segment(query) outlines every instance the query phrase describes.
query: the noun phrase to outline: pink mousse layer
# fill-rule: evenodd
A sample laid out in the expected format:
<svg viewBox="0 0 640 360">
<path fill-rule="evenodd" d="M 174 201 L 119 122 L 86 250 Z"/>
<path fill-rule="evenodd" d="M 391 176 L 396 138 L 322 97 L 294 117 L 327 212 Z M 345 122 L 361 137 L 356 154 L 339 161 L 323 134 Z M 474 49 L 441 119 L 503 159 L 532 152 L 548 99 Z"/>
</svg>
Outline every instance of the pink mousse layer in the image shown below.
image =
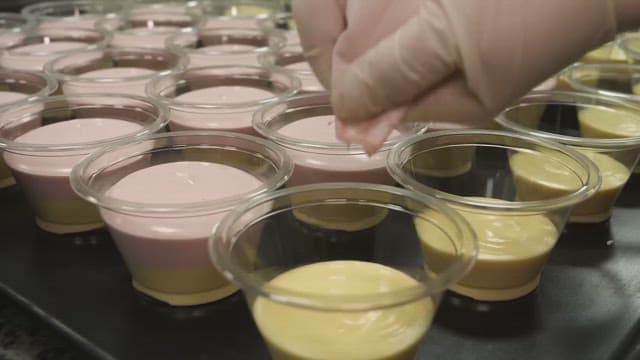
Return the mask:
<svg viewBox="0 0 640 360">
<path fill-rule="evenodd" d="M 149 69 L 133 67 L 117 67 L 113 68 L 100 69 L 87 72 L 77 76 L 83 79 L 93 79 L 97 81 L 93 82 L 68 80 L 63 83 L 62 87 L 65 94 L 102 93 L 126 94 L 142 96 L 146 96 L 145 89 L 146 85 L 150 80 L 152 75 L 157 72 Z M 131 78 L 141 77 L 139 76 L 150 76 L 147 78 L 132 80 Z"/>
<path fill-rule="evenodd" d="M 302 151 L 286 148 L 295 163 L 294 173 L 287 184 L 291 186 L 323 182 L 343 181 L 362 182 L 369 182 L 383 184 L 394 184 L 393 180 L 386 170 L 386 162 L 387 151 L 380 151 L 370 156 L 363 153 L 359 154 L 332 154 L 327 151 L 321 154 L 319 150 Z M 294 139 L 301 144 L 311 144 L 318 143 L 329 144 L 342 147 L 343 151 L 347 150 L 346 145 L 337 139 L 335 133 L 335 117 L 330 115 L 305 118 L 288 124 L 281 128 L 278 133 Z M 391 136 L 398 136 L 397 132 Z"/>
<path fill-rule="evenodd" d="M 39 198 L 64 200 L 69 199 L 79 199 L 70 186 L 68 177 L 73 167 L 85 157 L 90 150 L 86 150 L 84 154 L 76 153 L 71 155 L 60 152 L 54 153 L 36 153 L 35 156 L 19 154 L 6 151 L 2 154 L 8 166 L 13 170 L 14 174 L 25 190 L 33 194 Z M 84 118 L 60 122 L 40 127 L 27 132 L 13 141 L 25 144 L 40 144 L 65 145 L 106 140 L 139 131 L 143 127 L 139 124 L 118 119 L 100 118 Z"/>
<path fill-rule="evenodd" d="M 126 262 L 131 266 L 182 267 L 211 265 L 207 248 L 208 239 L 214 228 L 226 213 L 225 211 L 199 216 L 170 217 L 170 215 L 159 217 L 119 213 L 101 208 L 102 216 L 114 238 Z M 220 164 L 196 161 L 182 161 L 157 165 L 143 169 L 126 176 L 108 190 L 107 195 L 117 199 L 151 205 L 166 204 L 174 207 L 187 206 L 195 202 L 208 201 L 236 196 L 256 189 L 262 185 L 261 181 L 252 175 L 236 168 Z"/>
<path fill-rule="evenodd" d="M 53 42 L 29 45 L 13 48 L 8 51 L 3 52 L 0 56 L 0 66 L 12 69 L 29 70 L 42 71 L 45 63 L 56 58 L 69 51 L 88 47 L 87 43 L 74 41 L 55 41 Z"/>
<path fill-rule="evenodd" d="M 272 92 L 258 88 L 243 86 L 218 86 L 200 89 L 176 96 L 175 100 L 187 103 L 209 105 L 231 105 L 239 103 L 256 103 L 240 107 L 214 109 L 190 108 L 179 105 L 171 106 L 170 127 L 172 131 L 189 130 L 219 130 L 234 131 L 252 135 L 256 134 L 252 126 L 252 119 L 253 113 L 259 106 L 259 101 L 275 97 Z"/>
</svg>

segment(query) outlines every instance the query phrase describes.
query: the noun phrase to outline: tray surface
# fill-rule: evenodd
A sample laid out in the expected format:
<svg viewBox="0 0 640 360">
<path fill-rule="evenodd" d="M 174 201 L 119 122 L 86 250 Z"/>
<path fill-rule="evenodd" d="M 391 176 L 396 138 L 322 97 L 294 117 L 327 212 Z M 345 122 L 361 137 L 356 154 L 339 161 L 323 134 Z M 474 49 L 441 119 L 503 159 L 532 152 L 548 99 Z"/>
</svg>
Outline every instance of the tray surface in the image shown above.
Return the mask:
<svg viewBox="0 0 640 360">
<path fill-rule="evenodd" d="M 0 223 L 2 227 L 0 246 L 0 289 L 89 352 L 102 359 L 268 359 L 268 354 L 252 320 L 243 297 L 237 294 L 212 305 L 176 311 L 143 298 L 132 290 L 126 268 L 106 231 L 99 231 L 76 236 L 53 236 L 37 229 L 19 187 L 0 190 Z M 619 200 L 611 222 L 597 225 L 568 227 L 553 252 L 537 291 L 517 301 L 498 303 L 483 303 L 449 294 L 443 300 L 433 325 L 421 346 L 418 359 L 634 359 L 640 316 L 640 224 L 640 179 L 632 178 Z"/>
</svg>

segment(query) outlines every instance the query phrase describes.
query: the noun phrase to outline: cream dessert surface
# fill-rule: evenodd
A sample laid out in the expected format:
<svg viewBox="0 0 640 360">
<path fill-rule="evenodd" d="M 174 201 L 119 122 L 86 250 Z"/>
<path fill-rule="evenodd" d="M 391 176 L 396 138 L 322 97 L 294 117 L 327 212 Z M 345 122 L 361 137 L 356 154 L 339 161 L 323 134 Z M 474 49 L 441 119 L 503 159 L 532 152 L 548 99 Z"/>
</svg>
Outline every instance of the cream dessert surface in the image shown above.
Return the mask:
<svg viewBox="0 0 640 360">
<path fill-rule="evenodd" d="M 55 41 L 53 42 L 28 45 L 17 47 L 4 52 L 0 57 L 0 65 L 7 68 L 12 68 L 16 69 L 41 71 L 45 63 L 59 56 L 66 51 L 85 48 L 89 45 L 83 42 L 71 41 Z"/>
<path fill-rule="evenodd" d="M 633 85 L 632 90 L 632 92 L 636 95 L 640 95 L 640 83 Z"/>
<path fill-rule="evenodd" d="M 479 249 L 476 263 L 473 268 L 458 284 L 454 285 L 451 289 L 466 295 L 483 300 L 506 300 L 525 295 L 537 286 L 539 275 L 545 262 L 559 235 L 557 228 L 546 215 L 539 213 L 510 213 L 498 210 L 484 210 L 461 208 L 455 208 L 469 223 L 474 230 L 478 239 Z M 413 219 L 417 232 L 421 241 L 427 268 L 438 271 L 445 267 L 452 261 L 455 250 L 451 241 L 439 227 L 447 227 L 447 223 L 440 220 L 443 215 L 428 211 Z M 483 199 L 498 203 L 503 200 L 485 198 Z M 451 228 L 445 233 L 456 233 Z"/>
<path fill-rule="evenodd" d="M 179 31 L 180 27 L 168 26 L 157 26 L 153 27 L 134 28 L 123 30 L 117 30 L 113 32 L 113 37 L 110 45 L 113 47 L 129 47 L 152 48 L 163 49 L 165 46 L 165 40 L 171 35 Z"/>
<path fill-rule="evenodd" d="M 49 18 L 42 21 L 39 25 L 40 28 L 71 28 L 94 29 L 97 21 L 101 18 L 101 15 L 88 15 L 77 16 L 73 16 L 57 18 Z"/>
<path fill-rule="evenodd" d="M 191 110 L 178 106 L 172 106 L 170 118 L 172 130 L 201 129 L 252 129 L 252 116 L 257 106 L 222 109 L 197 109 Z M 198 104 L 230 104 L 248 102 L 255 102 L 272 98 L 276 95 L 269 91 L 257 88 L 245 86 L 217 86 L 192 91 L 177 96 L 175 100 L 187 103 Z"/>
<path fill-rule="evenodd" d="M 112 139 L 127 134 L 131 134 L 142 129 L 142 125 L 130 121 L 107 118 L 80 118 L 46 125 L 27 132 L 13 141 L 25 144 L 39 144 L 66 145 Z M 62 152 L 55 154 L 37 154 L 33 156 L 5 152 L 4 156 L 7 163 L 14 169 L 23 172 L 45 176 L 68 176 L 74 166 L 91 151 L 87 150 L 84 154 L 68 155 Z"/>
<path fill-rule="evenodd" d="M 634 113 L 625 110 L 602 107 L 589 107 L 578 110 L 578 119 L 582 136 L 592 138 L 612 138 L 640 136 L 640 113 Z"/>
<path fill-rule="evenodd" d="M 565 195 L 576 191 L 582 185 L 573 170 L 540 156 L 523 153 L 513 154 L 510 160 L 511 170 L 514 176 L 514 181 L 519 199 L 527 201 L 548 199 Z M 630 169 L 610 156 L 590 151 L 582 151 L 598 168 L 602 183 L 600 187 L 593 196 L 574 206 L 572 213 L 572 221 L 576 221 L 578 217 L 589 216 L 594 216 L 598 221 L 606 219 L 610 213 L 616 198 L 630 175 Z"/>
<path fill-rule="evenodd" d="M 338 359 L 347 360 L 408 360 L 414 358 L 418 345 L 430 325 L 435 308 L 431 299 L 424 299 L 400 306 L 364 311 L 322 311 L 277 303 L 259 296 L 253 304 L 252 308 L 255 321 L 276 360 Z M 375 296 L 418 285 L 417 281 L 400 271 L 379 264 L 356 261 L 327 261 L 308 265 L 290 270 L 277 276 L 266 285 L 308 294 L 324 296 L 369 295 Z"/>
<path fill-rule="evenodd" d="M 256 50 L 257 48 L 256 46 L 244 44 L 218 44 L 216 45 L 211 45 L 195 49 L 194 51 L 198 53 L 203 52 L 201 53 L 214 52 L 250 52 Z"/>
<path fill-rule="evenodd" d="M 152 75 L 156 72 L 149 69 L 133 67 L 116 67 L 103 69 L 93 70 L 79 75 L 78 78 L 102 80 L 105 79 L 111 79 L 108 81 L 96 82 L 92 83 L 70 80 L 63 83 L 62 87 L 65 94 L 78 94 L 96 92 L 102 93 L 129 94 L 141 96 L 146 96 L 145 88 L 150 78 L 131 80 L 129 78 L 148 75 Z"/>
</svg>

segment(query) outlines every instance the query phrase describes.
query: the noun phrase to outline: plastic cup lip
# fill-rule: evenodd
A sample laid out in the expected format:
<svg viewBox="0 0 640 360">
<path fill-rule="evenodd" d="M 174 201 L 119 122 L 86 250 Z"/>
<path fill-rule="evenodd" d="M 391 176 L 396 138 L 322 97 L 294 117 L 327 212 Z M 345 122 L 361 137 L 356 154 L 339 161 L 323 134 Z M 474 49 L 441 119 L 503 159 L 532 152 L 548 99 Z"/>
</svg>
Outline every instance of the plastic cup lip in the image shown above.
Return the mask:
<svg viewBox="0 0 640 360">
<path fill-rule="evenodd" d="M 299 151 L 314 153 L 319 153 L 329 155 L 357 155 L 368 154 L 361 145 L 348 144 L 336 141 L 336 142 L 315 141 L 304 139 L 300 139 L 281 134 L 276 130 L 272 129 L 269 125 L 268 113 L 275 110 L 279 107 L 283 109 L 282 113 L 299 108 L 297 107 L 289 107 L 298 102 L 306 103 L 298 107 L 301 109 L 306 109 L 315 107 L 320 108 L 331 108 L 330 95 L 327 91 L 302 95 L 299 95 L 268 104 L 260 108 L 253 114 L 252 125 L 255 130 L 261 135 L 275 142 L 283 147 Z M 394 138 L 387 139 L 377 152 L 379 153 L 387 151 L 403 140 L 403 136 Z M 411 130 L 415 130 L 416 134 L 426 131 L 428 125 L 417 125 Z M 306 104 L 307 101 L 313 104 Z"/>
<path fill-rule="evenodd" d="M 20 106 L 24 103 L 30 103 L 46 97 L 54 93 L 58 88 L 59 84 L 56 79 L 45 73 L 39 71 L 4 69 L 0 69 L 0 78 L 9 77 L 14 74 L 25 74 L 43 79 L 46 85 L 40 90 L 33 94 L 29 94 L 27 98 L 19 100 L 15 102 L 7 103 L 3 104 L 0 108 L 4 108 L 6 106 L 16 107 Z"/>
<path fill-rule="evenodd" d="M 518 103 L 507 108 L 495 118 L 496 122 L 505 128 L 517 132 L 535 136 L 541 138 L 558 142 L 562 144 L 585 148 L 606 149 L 618 149 L 638 147 L 640 144 L 640 136 L 619 138 L 584 138 L 552 133 L 536 129 L 531 128 L 510 120 L 508 114 L 515 109 L 527 107 L 533 105 L 547 104 L 590 105 L 595 101 L 609 105 L 614 109 L 627 110 L 636 113 L 640 113 L 640 106 L 621 98 L 583 92 L 563 91 L 551 90 L 553 91 L 533 91 L 519 99 Z M 566 100 L 570 98 L 572 101 Z"/>
<path fill-rule="evenodd" d="M 0 106 L 0 113 L 8 114 L 15 112 L 21 115 L 2 124 L 9 124 L 18 121 L 33 114 L 30 110 L 35 110 L 47 109 L 46 105 L 60 103 L 71 99 L 83 101 L 91 101 L 91 99 L 117 99 L 134 100 L 138 102 L 142 102 L 150 105 L 157 109 L 158 114 L 155 120 L 134 133 L 126 134 L 118 137 L 97 141 L 73 143 L 74 144 L 35 144 L 19 142 L 0 137 L 0 149 L 11 152 L 22 153 L 34 153 L 45 157 L 47 154 L 60 155 L 65 152 L 77 152 L 86 153 L 96 149 L 121 140 L 130 138 L 134 138 L 158 131 L 168 124 L 168 109 L 161 104 L 142 96 L 92 93 L 90 94 L 62 95 L 45 97 L 17 105 Z M 105 105 L 111 107 L 118 107 L 114 105 Z"/>
<path fill-rule="evenodd" d="M 16 50 L 24 46 L 28 45 L 23 44 L 31 39 L 47 39 L 51 36 L 57 36 L 67 34 L 88 35 L 86 34 L 97 35 L 102 39 L 94 43 L 87 43 L 85 47 L 81 50 L 93 50 L 106 48 L 112 38 L 112 34 L 109 32 L 102 29 L 96 29 L 76 28 L 72 27 L 64 28 L 49 27 L 45 28 L 40 28 L 28 31 L 24 31 L 16 32 L 25 35 L 16 42 L 4 48 L 4 51 L 13 55 L 28 56 L 44 56 L 54 54 L 58 54 L 60 56 L 80 50 L 76 48 L 69 50 L 47 51 L 41 51 L 37 52 Z"/>
<path fill-rule="evenodd" d="M 546 212 L 558 209 L 570 207 L 592 196 L 600 188 L 601 180 L 597 166 L 585 155 L 576 150 L 558 143 L 528 135 L 511 132 L 495 130 L 442 130 L 407 139 L 394 147 L 387 157 L 387 168 L 392 177 L 405 188 L 444 200 L 453 207 L 462 207 L 483 210 L 499 210 L 513 212 Z M 462 135 L 469 136 L 484 136 L 517 139 L 537 146 L 544 147 L 559 152 L 572 158 L 586 170 L 587 177 L 581 187 L 573 193 L 546 200 L 497 202 L 473 197 L 462 196 L 449 193 L 425 185 L 404 172 L 401 165 L 403 151 L 410 148 L 417 143 L 433 141 L 439 138 Z M 481 145 L 482 142 L 475 141 L 466 143 L 472 145 Z M 500 144 L 486 144 L 490 146 L 495 146 Z"/>
<path fill-rule="evenodd" d="M 116 83 L 145 80 L 149 80 L 157 76 L 168 74 L 183 70 L 187 67 L 188 59 L 183 52 L 179 52 L 169 49 L 145 48 L 127 47 L 92 49 L 84 49 L 68 53 L 52 60 L 48 62 L 44 65 L 44 72 L 59 81 L 82 83 Z M 170 53 L 176 56 L 178 59 L 176 66 L 170 69 L 160 71 L 149 74 L 124 77 L 95 77 L 87 78 L 80 75 L 67 75 L 55 70 L 56 66 L 61 61 L 67 60 L 71 57 L 90 53 L 98 51 L 106 54 L 127 53 L 153 54 L 158 55 L 165 53 Z"/>
<path fill-rule="evenodd" d="M 23 16 L 38 19 L 55 19 L 67 16 L 52 16 L 48 14 L 53 9 L 57 9 L 74 8 L 78 6 L 95 10 L 103 8 L 102 11 L 96 11 L 94 15 L 102 15 L 115 14 L 124 12 L 126 8 L 124 4 L 117 1 L 104 1 L 82 0 L 61 0 L 56 1 L 48 1 L 31 4 L 22 8 L 21 13 Z"/>
<path fill-rule="evenodd" d="M 27 16 L 21 14 L 5 12 L 0 12 L 0 21 L 8 22 L 12 22 L 14 24 L 10 27 L 0 28 L 0 35 L 6 33 L 26 32 L 33 31 L 37 25 L 35 18 Z"/>
<path fill-rule="evenodd" d="M 565 79 L 573 89 L 584 92 L 621 98 L 622 100 L 626 100 L 640 102 L 640 95 L 625 93 L 599 88 L 585 83 L 578 78 L 580 71 L 589 71 L 591 70 L 598 73 L 599 77 L 603 74 L 623 74 L 628 73 L 629 77 L 637 76 L 639 82 L 640 84 L 640 65 L 626 64 L 600 63 L 602 64 L 584 63 L 575 63 L 562 72 L 566 74 Z"/>
<path fill-rule="evenodd" d="M 473 266 L 477 258 L 478 246 L 476 235 L 470 225 L 458 212 L 454 211 L 442 201 L 429 196 L 392 186 L 352 182 L 338 182 L 334 183 L 323 183 L 290 187 L 261 195 L 241 204 L 226 215 L 213 230 L 209 240 L 209 254 L 213 262 L 225 277 L 240 286 L 244 291 L 264 297 L 276 302 L 299 307 L 332 311 L 363 311 L 407 304 L 442 292 L 465 275 Z M 225 239 L 238 239 L 231 229 L 237 218 L 254 208 L 269 202 L 307 191 L 322 190 L 341 190 L 362 189 L 400 196 L 423 204 L 444 214 L 452 221 L 455 228 L 455 235 L 464 240 L 460 241 L 460 254 L 455 262 L 436 278 L 427 280 L 417 285 L 383 294 L 342 295 L 340 296 L 308 294 L 273 286 L 265 287 L 266 282 L 259 280 L 245 272 L 228 256 L 225 247 Z M 243 227 L 244 230 L 253 223 L 270 215 L 263 215 L 257 219 L 252 219 L 252 223 Z M 400 211 L 397 206 L 392 206 L 392 211 Z"/>
<path fill-rule="evenodd" d="M 170 30 L 154 31 L 153 34 L 161 35 L 162 34 L 170 34 L 193 31 L 200 28 L 204 25 L 206 19 L 202 16 L 195 12 L 174 12 L 161 9 L 147 12 L 136 12 L 135 10 L 111 17 L 104 17 L 98 20 L 95 25 L 95 29 L 101 30 L 107 32 L 120 32 L 132 29 L 145 29 L 144 27 L 132 28 L 128 26 L 132 18 L 139 17 L 148 21 L 151 21 L 153 17 L 158 16 L 162 18 L 165 17 L 169 19 L 179 17 L 189 18 L 191 23 L 189 26 L 179 27 Z M 126 34 L 133 36 L 146 36 L 143 34 Z M 151 18 L 146 19 L 146 15 Z M 148 28 L 151 30 L 154 28 Z"/>
<path fill-rule="evenodd" d="M 102 208 L 117 212 L 142 216 L 173 217 L 173 218 L 197 216 L 222 212 L 235 208 L 244 201 L 257 196 L 262 193 L 273 190 L 283 185 L 289 178 L 293 170 L 293 163 L 286 153 L 272 143 L 254 136 L 231 132 L 211 130 L 199 130 L 197 131 L 184 131 L 150 134 L 140 137 L 127 139 L 113 143 L 94 152 L 85 158 L 73 168 L 70 177 L 71 186 L 80 197 Z M 108 196 L 101 192 L 94 189 L 87 180 L 91 165 L 103 156 L 114 151 L 132 149 L 132 157 L 141 155 L 139 146 L 145 142 L 180 137 L 201 137 L 210 138 L 215 136 L 241 140 L 261 145 L 277 158 L 277 170 L 273 177 L 255 189 L 245 193 L 218 199 L 180 204 L 151 204 L 139 202 L 126 201 Z M 184 145 L 175 145 L 175 148 L 184 148 Z"/>
<path fill-rule="evenodd" d="M 270 68 L 282 68 L 292 72 L 300 76 L 315 76 L 312 70 L 289 69 L 284 66 L 276 65 L 276 60 L 283 55 L 290 54 L 294 54 L 294 51 L 287 51 L 288 48 L 299 48 L 299 55 L 304 56 L 302 46 L 300 43 L 286 43 L 285 45 L 277 49 L 269 49 L 259 54 L 257 58 L 259 63 L 263 66 Z M 288 65 L 306 62 L 306 60 L 292 62 L 292 63 Z"/>
<path fill-rule="evenodd" d="M 636 33 L 628 36 L 622 36 L 617 42 L 617 44 L 631 59 L 640 61 L 640 33 Z"/>
<path fill-rule="evenodd" d="M 178 1 L 168 0 L 133 0 L 128 6 L 127 10 L 131 13 L 135 13 L 139 11 L 146 11 L 150 10 L 154 12 L 171 12 L 181 14 L 185 14 L 190 11 L 194 11 L 195 14 L 199 14 L 198 12 L 201 6 L 201 2 L 196 0 Z M 184 12 L 178 12 L 172 11 L 166 8 L 172 6 L 184 6 Z"/>
<path fill-rule="evenodd" d="M 298 92 L 301 87 L 301 81 L 291 73 L 280 69 L 270 69 L 262 66 L 242 65 L 216 65 L 214 66 L 207 66 L 190 68 L 182 71 L 155 77 L 146 85 L 146 90 L 147 96 L 171 108 L 190 108 L 202 110 L 227 110 L 251 108 L 274 102 L 291 97 Z M 173 98 L 166 97 L 161 95 L 157 88 L 160 82 L 169 78 L 174 77 L 179 78 L 188 73 L 209 70 L 215 70 L 234 69 L 266 72 L 272 74 L 276 74 L 284 77 L 289 81 L 291 85 L 288 90 L 280 94 L 274 94 L 274 96 L 256 101 L 247 101 L 228 103 L 219 103 L 209 102 L 205 103 L 180 101 Z M 227 73 L 231 76 L 252 74 L 250 73 Z"/>
<path fill-rule="evenodd" d="M 279 7 L 276 5 L 276 1 L 268 1 L 270 2 L 251 0 L 228 0 L 224 1 L 216 0 L 205 0 L 200 2 L 200 9 L 204 15 L 211 17 L 212 15 L 219 19 L 258 19 L 267 17 L 271 14 L 278 11 Z M 235 14 L 223 14 L 226 9 L 235 6 L 257 6 L 268 10 L 265 14 L 261 14 L 253 16 L 247 16 Z M 219 13 L 219 9 L 223 11 L 222 13 Z"/>
<path fill-rule="evenodd" d="M 249 28 L 227 27 L 212 27 L 210 28 L 200 28 L 193 31 L 187 31 L 173 34 L 165 40 L 166 48 L 176 51 L 181 51 L 188 54 L 207 55 L 221 55 L 244 54 L 249 54 L 253 53 L 260 54 L 268 51 L 271 49 L 280 49 L 286 44 L 286 36 L 281 32 L 275 32 L 266 33 L 258 29 Z M 186 46 L 175 43 L 182 37 L 189 36 L 194 36 L 197 40 L 203 34 L 214 32 L 238 32 L 247 33 L 251 32 L 267 38 L 268 43 L 267 45 L 248 50 L 225 51 L 209 50 L 204 51 L 197 49 L 192 49 Z"/>
</svg>

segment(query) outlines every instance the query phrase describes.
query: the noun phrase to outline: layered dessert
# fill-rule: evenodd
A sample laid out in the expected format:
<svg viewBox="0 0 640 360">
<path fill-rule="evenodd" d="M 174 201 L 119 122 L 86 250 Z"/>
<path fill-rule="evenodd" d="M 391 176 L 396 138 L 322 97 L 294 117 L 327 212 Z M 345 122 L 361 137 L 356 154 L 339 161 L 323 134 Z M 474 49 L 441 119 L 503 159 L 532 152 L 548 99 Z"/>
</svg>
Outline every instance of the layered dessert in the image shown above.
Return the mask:
<svg viewBox="0 0 640 360">
<path fill-rule="evenodd" d="M 182 13 L 170 12 L 140 12 L 136 11 L 129 14 L 128 16 L 101 20 L 96 27 L 105 29 L 113 32 L 113 37 L 110 46 L 117 48 L 126 48 L 130 47 L 164 49 L 165 47 L 165 41 L 173 34 L 183 31 L 192 30 L 198 27 L 201 19 L 197 16 Z"/>
<path fill-rule="evenodd" d="M 282 303 L 258 296 L 251 307 L 255 321 L 275 360 L 341 359 L 346 360 L 410 360 L 415 358 L 419 344 L 430 325 L 435 309 L 433 301 L 427 298 L 401 305 L 361 311 L 343 311 L 308 308 Z M 265 286 L 292 291 L 312 298 L 316 296 L 350 296 L 365 295 L 373 297 L 415 286 L 420 283 L 401 271 L 380 264 L 357 261 L 327 261 L 302 266 L 284 272 L 269 281 Z"/>
<path fill-rule="evenodd" d="M 469 223 L 474 230 L 478 239 L 479 247 L 478 255 L 474 268 L 461 280 L 449 288 L 453 291 L 479 300 L 490 301 L 498 301 L 511 300 L 528 294 L 538 286 L 540 275 L 547 258 L 559 235 L 559 231 L 554 224 L 543 212 L 511 212 L 498 209 L 477 209 L 460 207 L 455 208 Z M 429 210 L 414 219 L 417 234 L 420 239 L 425 260 L 425 268 L 427 272 L 437 272 L 451 265 L 457 250 L 452 241 L 445 234 L 455 233 L 453 228 L 443 230 L 442 226 L 449 226 L 440 218 L 444 215 Z M 480 200 L 498 203 L 503 200 L 480 198 Z"/>
<path fill-rule="evenodd" d="M 123 11 L 122 5 L 115 1 L 68 0 L 62 1 L 49 1 L 34 3 L 22 9 L 22 14 L 28 16 L 36 18 L 40 28 L 73 28 L 94 29 L 99 18 L 113 16 Z"/>
<path fill-rule="evenodd" d="M 134 287 L 144 294 L 168 304 L 178 306 L 203 304 L 223 298 L 235 292 L 237 288 L 226 281 L 210 261 L 207 249 L 207 242 L 212 230 L 227 211 L 212 210 L 202 214 L 190 216 L 155 216 L 144 213 L 144 209 L 138 212 L 123 213 L 101 208 L 101 213 L 131 273 Z M 228 198 L 252 192 L 262 186 L 263 182 L 251 174 L 238 168 L 218 163 L 199 161 L 178 161 L 152 166 L 130 173 L 109 188 L 106 195 L 114 199 L 137 203 L 139 207 L 150 206 L 187 207 L 195 203 Z"/>
</svg>

